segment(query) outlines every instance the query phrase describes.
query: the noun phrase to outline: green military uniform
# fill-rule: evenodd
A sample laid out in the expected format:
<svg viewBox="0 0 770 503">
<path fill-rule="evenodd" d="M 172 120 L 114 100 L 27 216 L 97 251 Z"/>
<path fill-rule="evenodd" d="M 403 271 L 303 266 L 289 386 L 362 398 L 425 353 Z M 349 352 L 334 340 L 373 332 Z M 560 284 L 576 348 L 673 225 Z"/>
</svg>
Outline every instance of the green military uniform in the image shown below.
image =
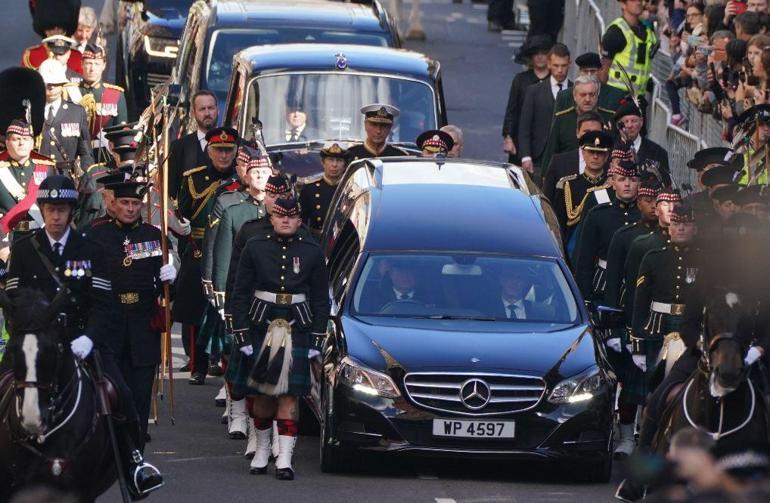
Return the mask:
<svg viewBox="0 0 770 503">
<path fill-rule="evenodd" d="M 578 114 L 576 108 L 574 106 L 555 113 L 554 116 L 549 136 L 543 155 L 541 163 L 542 166 L 548 166 L 553 155 L 578 148 L 578 140 L 576 137 Z M 613 118 L 616 111 L 599 107 L 596 111 L 600 114 L 604 122 L 606 128 L 613 130 Z"/>
<path fill-rule="evenodd" d="M 214 249 L 222 216 L 227 208 L 246 200 L 249 196 L 242 184 L 239 184 L 236 190 L 227 190 L 219 194 L 208 217 L 208 223 L 205 231 L 202 248 L 202 263 L 201 267 L 202 279 L 204 286 L 204 291 L 209 298 L 213 296 L 213 289 L 212 285 L 213 271 L 213 266 L 216 256 Z"/>
<path fill-rule="evenodd" d="M 598 108 L 614 114 L 620 106 L 620 102 L 629 94 L 606 83 L 601 83 L 597 106 Z M 554 108 L 554 114 L 571 108 L 574 108 L 575 104 L 574 100 L 573 89 L 569 88 L 561 90 L 557 95 Z"/>
</svg>

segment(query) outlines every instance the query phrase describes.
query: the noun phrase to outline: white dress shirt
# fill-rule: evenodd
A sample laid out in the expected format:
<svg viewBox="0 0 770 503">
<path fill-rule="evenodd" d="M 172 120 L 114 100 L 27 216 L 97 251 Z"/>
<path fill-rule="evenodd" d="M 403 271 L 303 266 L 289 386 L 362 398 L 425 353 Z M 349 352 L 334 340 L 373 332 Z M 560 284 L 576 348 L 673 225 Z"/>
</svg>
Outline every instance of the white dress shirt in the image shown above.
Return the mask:
<svg viewBox="0 0 770 503">
<path fill-rule="evenodd" d="M 509 302 L 503 298 L 501 298 L 504 306 L 507 318 L 509 319 L 514 318 L 510 315 L 512 311 L 515 316 L 515 319 L 526 319 L 526 311 L 524 305 L 523 300 L 519 300 L 513 303 Z"/>
<path fill-rule="evenodd" d="M 579 150 L 579 173 L 577 174 L 583 174 L 585 171 L 586 163 L 584 158 L 582 154 L 582 150 Z"/>
<path fill-rule="evenodd" d="M 64 247 L 65 247 L 70 233 L 70 229 L 68 226 L 62 236 L 59 240 L 54 240 L 46 230 L 46 235 L 49 241 L 52 250 L 56 250 L 55 243 L 60 243 L 61 245 L 59 252 L 60 255 L 62 255 Z"/>
<path fill-rule="evenodd" d="M 53 117 L 55 117 L 62 103 L 61 97 L 55 101 L 47 104 L 46 103 L 44 113 L 45 111 L 44 119 L 47 120 L 49 115 L 49 110 L 52 112 Z"/>
<path fill-rule="evenodd" d="M 560 82 L 556 80 L 552 75 L 549 80 L 550 80 L 550 84 L 552 93 L 555 100 L 559 91 L 567 88 L 567 81 L 566 79 Z M 561 85 L 561 88 L 558 86 Z"/>
<path fill-rule="evenodd" d="M 393 288 L 394 295 L 397 300 L 402 300 L 412 299 L 414 296 L 414 291 L 406 292 L 399 292 L 397 289 Z"/>
<path fill-rule="evenodd" d="M 634 140 L 633 144 L 633 148 L 636 153 L 638 153 L 641 146 L 642 140 L 641 134 L 640 136 L 639 134 L 635 140 Z"/>
<path fill-rule="evenodd" d="M 201 147 L 201 150 L 205 152 L 207 147 L 206 133 L 198 129 L 196 133 L 199 142 Z"/>
</svg>

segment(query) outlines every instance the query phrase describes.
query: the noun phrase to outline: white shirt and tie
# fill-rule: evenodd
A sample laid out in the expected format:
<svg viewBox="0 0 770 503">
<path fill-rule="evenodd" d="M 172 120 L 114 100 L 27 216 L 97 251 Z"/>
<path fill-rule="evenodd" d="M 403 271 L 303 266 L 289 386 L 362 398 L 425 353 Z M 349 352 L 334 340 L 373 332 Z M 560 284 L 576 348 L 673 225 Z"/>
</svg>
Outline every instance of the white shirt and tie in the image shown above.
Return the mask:
<svg viewBox="0 0 770 503">
<path fill-rule="evenodd" d="M 401 292 L 393 288 L 394 295 L 396 300 L 409 300 L 414 298 L 415 291 L 405 292 Z"/>
<path fill-rule="evenodd" d="M 638 135 L 636 139 L 634 140 L 632 145 L 635 152 L 636 153 L 638 154 L 640 147 L 641 147 L 642 139 L 641 135 Z"/>
<path fill-rule="evenodd" d="M 558 81 L 551 75 L 550 80 L 551 89 L 554 99 L 555 100 L 559 92 L 560 91 L 567 88 L 567 80 Z"/>
<path fill-rule="evenodd" d="M 205 152 L 207 147 L 206 133 L 198 129 L 196 133 L 197 137 L 198 140 L 202 151 Z"/>
<path fill-rule="evenodd" d="M 45 118 L 49 123 L 52 122 L 58 111 L 62 103 L 61 97 L 55 101 L 45 105 Z"/>
<path fill-rule="evenodd" d="M 505 308 L 506 318 L 511 319 L 527 319 L 526 311 L 523 300 L 519 300 L 515 302 L 510 302 L 503 298 L 501 298 L 503 304 Z"/>
<path fill-rule="evenodd" d="M 53 239 L 46 230 L 46 235 L 48 239 L 50 246 L 60 257 L 62 254 L 70 233 L 70 228 L 68 227 L 65 231 L 61 238 L 57 240 Z"/>
</svg>

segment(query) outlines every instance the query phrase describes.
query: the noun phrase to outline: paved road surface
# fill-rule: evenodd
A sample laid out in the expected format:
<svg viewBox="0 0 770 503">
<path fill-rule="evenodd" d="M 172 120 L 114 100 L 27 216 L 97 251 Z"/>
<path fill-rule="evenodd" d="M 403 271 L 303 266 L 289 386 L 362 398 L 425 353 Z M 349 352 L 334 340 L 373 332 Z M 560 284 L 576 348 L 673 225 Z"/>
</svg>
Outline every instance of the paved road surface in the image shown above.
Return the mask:
<svg viewBox="0 0 770 503">
<path fill-rule="evenodd" d="M 211 379 L 202 387 L 188 386 L 184 375 L 179 374 L 176 382 L 177 424 L 170 426 L 165 401 L 162 405 L 160 425 L 149 428 L 154 440 L 147 448 L 147 457 L 164 471 L 167 483 L 163 491 L 148 500 L 179 503 L 224 501 L 234 503 L 261 500 L 330 502 L 417 502 L 446 503 L 590 501 L 594 502 L 611 501 L 614 484 L 579 484 L 565 479 L 570 469 L 533 464 L 490 463 L 380 458 L 366 460 L 358 474 L 324 475 L 318 468 L 317 437 L 300 437 L 296 454 L 297 481 L 277 482 L 272 476 L 248 476 L 248 462 L 242 456 L 246 442 L 229 440 L 219 420 L 222 410 L 214 407 L 213 398 L 221 384 L 220 379 Z M 486 32 L 485 6 L 452 3 L 448 0 L 423 0 L 424 19 L 428 40 L 422 43 L 406 42 L 409 48 L 425 52 L 441 61 L 450 122 L 465 129 L 466 157 L 502 161 L 500 129 L 510 81 L 517 69 L 511 60 L 513 48 L 521 43 L 522 33 L 490 34 Z M 25 0 L 9 0 L 0 22 L 0 33 L 4 34 L 5 48 L 0 54 L 0 68 L 18 64 L 23 48 L 36 42 Z M 118 502 L 120 496 L 114 488 L 99 501 Z M 83 4 L 101 7 L 101 0 L 84 0 Z M 175 340 L 175 352 L 180 355 L 179 340 Z"/>
</svg>

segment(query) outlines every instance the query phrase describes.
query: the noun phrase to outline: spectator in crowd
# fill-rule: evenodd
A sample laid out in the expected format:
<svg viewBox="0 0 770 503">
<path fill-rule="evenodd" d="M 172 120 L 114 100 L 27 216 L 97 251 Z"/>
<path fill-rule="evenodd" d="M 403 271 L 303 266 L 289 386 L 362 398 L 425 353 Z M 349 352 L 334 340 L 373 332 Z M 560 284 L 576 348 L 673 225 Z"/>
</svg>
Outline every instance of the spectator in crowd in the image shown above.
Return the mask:
<svg viewBox="0 0 770 503">
<path fill-rule="evenodd" d="M 734 30 L 737 38 L 749 41 L 751 37 L 759 33 L 761 29 L 761 19 L 759 14 L 755 12 L 747 12 L 742 13 L 735 17 L 734 26 Z"/>
</svg>

